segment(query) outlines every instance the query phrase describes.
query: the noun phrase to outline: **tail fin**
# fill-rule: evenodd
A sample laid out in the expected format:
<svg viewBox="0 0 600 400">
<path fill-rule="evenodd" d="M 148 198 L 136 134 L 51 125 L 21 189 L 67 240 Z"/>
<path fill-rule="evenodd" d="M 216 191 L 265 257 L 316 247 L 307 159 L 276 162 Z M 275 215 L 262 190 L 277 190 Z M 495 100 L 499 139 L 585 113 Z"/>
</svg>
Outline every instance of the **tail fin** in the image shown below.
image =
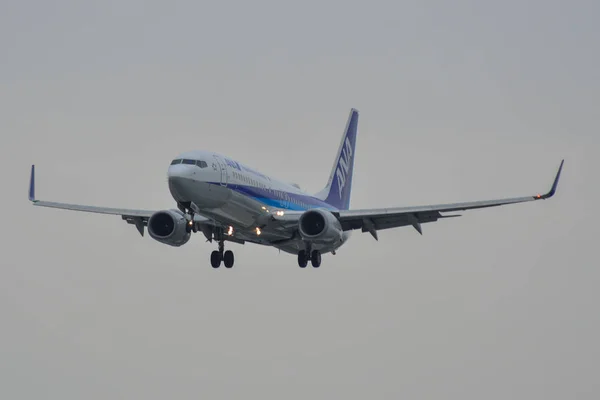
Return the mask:
<svg viewBox="0 0 600 400">
<path fill-rule="evenodd" d="M 326 187 L 319 192 L 316 196 L 332 206 L 342 210 L 349 210 L 353 172 L 356 143 L 358 120 L 359 112 L 355 109 L 351 109 L 346 126 L 341 141 Z"/>
</svg>

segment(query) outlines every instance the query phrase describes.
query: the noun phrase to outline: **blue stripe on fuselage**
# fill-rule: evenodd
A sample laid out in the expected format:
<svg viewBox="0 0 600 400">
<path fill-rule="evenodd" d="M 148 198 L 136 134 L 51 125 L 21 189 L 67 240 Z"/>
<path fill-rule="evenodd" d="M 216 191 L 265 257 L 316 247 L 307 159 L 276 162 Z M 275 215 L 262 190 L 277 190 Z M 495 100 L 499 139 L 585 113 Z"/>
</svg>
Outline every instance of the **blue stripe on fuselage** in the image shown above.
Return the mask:
<svg viewBox="0 0 600 400">
<path fill-rule="evenodd" d="M 325 208 L 334 211 L 338 211 L 335 207 L 309 195 L 304 195 L 282 191 L 266 189 L 253 186 L 249 186 L 233 184 L 228 184 L 227 188 L 237 192 L 269 206 L 284 209 L 301 211 L 313 208 Z M 220 182 L 208 182 L 208 183 L 220 186 Z"/>
</svg>

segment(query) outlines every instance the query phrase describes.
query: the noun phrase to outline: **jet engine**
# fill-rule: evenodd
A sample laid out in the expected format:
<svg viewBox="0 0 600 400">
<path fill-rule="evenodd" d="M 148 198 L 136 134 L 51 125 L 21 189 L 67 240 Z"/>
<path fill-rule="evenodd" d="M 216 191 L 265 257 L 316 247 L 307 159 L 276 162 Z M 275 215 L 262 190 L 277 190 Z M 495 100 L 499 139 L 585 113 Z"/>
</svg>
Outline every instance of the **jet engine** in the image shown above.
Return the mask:
<svg viewBox="0 0 600 400">
<path fill-rule="evenodd" d="M 315 209 L 306 211 L 302 214 L 299 220 L 299 232 L 303 239 L 316 243 L 321 243 L 326 244 L 335 243 L 343 240 L 343 231 L 339 220 L 329 211 L 321 209 Z"/>
<path fill-rule="evenodd" d="M 188 222 L 185 217 L 184 213 L 177 209 L 172 209 L 170 210 L 158 211 L 149 218 L 147 226 L 149 235 L 154 239 L 160 242 L 171 246 L 178 247 L 188 242 L 192 233 L 186 231 L 186 225 Z"/>
</svg>

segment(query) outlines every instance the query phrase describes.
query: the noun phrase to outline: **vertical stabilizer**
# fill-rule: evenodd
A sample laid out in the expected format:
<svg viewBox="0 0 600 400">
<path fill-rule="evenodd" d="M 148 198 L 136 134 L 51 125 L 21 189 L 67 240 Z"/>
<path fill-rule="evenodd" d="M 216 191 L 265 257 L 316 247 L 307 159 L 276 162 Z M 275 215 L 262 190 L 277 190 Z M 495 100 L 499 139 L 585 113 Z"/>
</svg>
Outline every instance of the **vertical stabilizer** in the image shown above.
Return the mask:
<svg viewBox="0 0 600 400">
<path fill-rule="evenodd" d="M 358 118 L 359 114 L 357 109 L 351 109 L 348 119 L 341 141 L 326 187 L 317 194 L 316 196 L 331 205 L 341 210 L 349 210 L 356 144 Z"/>
</svg>

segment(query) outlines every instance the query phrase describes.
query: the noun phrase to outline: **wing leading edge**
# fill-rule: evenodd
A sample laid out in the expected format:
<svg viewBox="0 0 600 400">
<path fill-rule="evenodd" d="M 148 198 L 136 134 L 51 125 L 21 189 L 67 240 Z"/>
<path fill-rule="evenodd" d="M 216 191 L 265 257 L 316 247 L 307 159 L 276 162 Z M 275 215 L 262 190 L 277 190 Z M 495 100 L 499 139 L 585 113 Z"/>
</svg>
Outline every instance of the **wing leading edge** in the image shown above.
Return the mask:
<svg viewBox="0 0 600 400">
<path fill-rule="evenodd" d="M 556 193 L 557 188 L 564 161 L 562 160 L 550 191 L 545 194 L 539 194 L 531 196 L 481 201 L 448 204 L 395 208 L 373 209 L 339 211 L 338 217 L 344 230 L 360 229 L 364 232 L 369 232 L 377 240 L 377 230 L 411 225 L 422 235 L 421 224 L 436 221 L 441 218 L 457 217 L 461 215 L 442 215 L 442 213 L 484 208 L 548 199 Z"/>
<path fill-rule="evenodd" d="M 120 208 L 102 207 L 96 206 L 53 202 L 37 200 L 35 196 L 35 165 L 32 164 L 29 188 L 29 200 L 36 206 L 54 208 L 74 211 L 78 211 L 112 215 L 120 215 L 124 220 L 130 224 L 134 224 L 141 235 L 144 236 L 144 227 L 147 225 L 149 218 L 157 211 Z M 209 222 L 206 218 L 198 215 L 194 215 L 194 221 L 200 224 Z"/>
</svg>

